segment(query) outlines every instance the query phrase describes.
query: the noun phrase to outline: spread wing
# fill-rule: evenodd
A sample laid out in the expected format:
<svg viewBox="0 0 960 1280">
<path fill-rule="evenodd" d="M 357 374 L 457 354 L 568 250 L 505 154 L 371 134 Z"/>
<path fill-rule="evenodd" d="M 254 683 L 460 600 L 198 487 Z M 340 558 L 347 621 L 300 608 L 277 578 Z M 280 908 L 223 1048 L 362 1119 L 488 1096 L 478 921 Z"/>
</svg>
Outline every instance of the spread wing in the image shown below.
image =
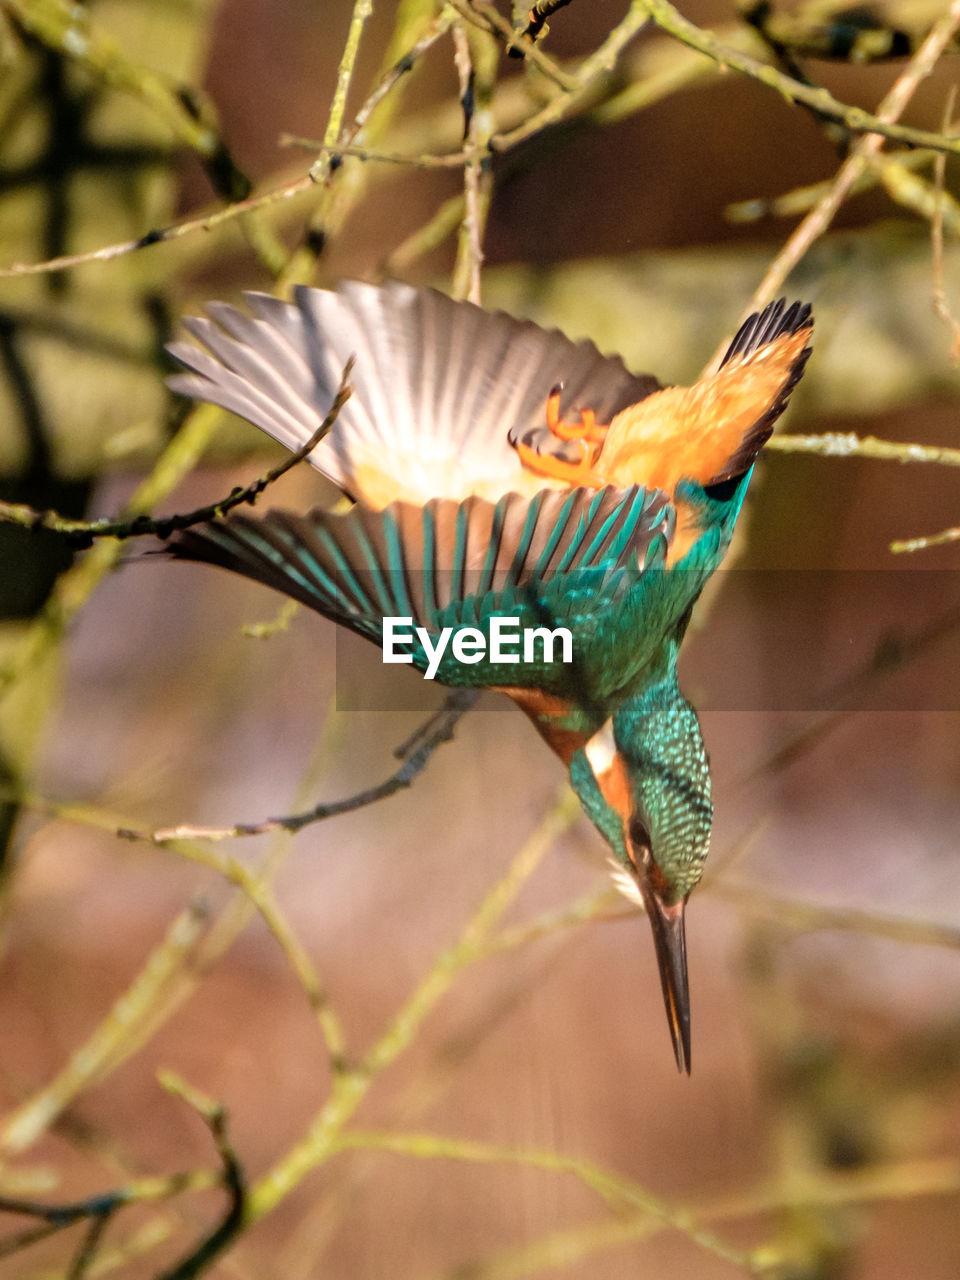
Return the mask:
<svg viewBox="0 0 960 1280">
<path fill-rule="evenodd" d="M 557 484 L 524 470 L 509 439 L 546 437 L 544 408 L 552 388 L 562 383 L 561 412 L 575 418 L 579 407 L 592 408 L 601 423 L 659 388 L 655 378 L 631 376 L 620 359 L 603 356 L 591 342 L 573 342 L 560 333 L 427 290 L 394 283 L 381 288 L 350 281 L 335 292 L 299 287 L 291 304 L 257 292 L 245 295 L 251 315 L 223 303 L 208 304 L 209 319 L 187 319 L 186 326 L 207 350 L 179 341 L 169 351 L 190 371 L 170 379 L 175 391 L 231 409 L 295 451 L 311 437 L 331 405 L 347 360 L 354 355 L 353 396 L 341 412 L 332 433 L 310 454 L 310 461 L 354 499 L 379 509 L 398 499 L 423 503 L 434 497 L 463 498 L 475 493 L 494 500 L 512 490 L 529 495 Z"/>
<path fill-rule="evenodd" d="M 379 512 L 358 505 L 342 515 L 316 510 L 302 516 L 277 510 L 259 518 L 238 515 L 179 533 L 168 547 L 174 557 L 218 564 L 275 588 L 378 644 L 382 641 L 384 617 L 407 618 L 430 634 L 432 648 L 442 627 L 474 627 L 488 637 L 492 618 L 517 618 L 519 628 L 568 628 L 572 638 L 572 661 L 464 664 L 447 654 L 436 677 L 449 685 L 509 685 L 567 692 L 574 688 L 590 699 L 602 697 L 625 682 L 638 663 L 649 661 L 691 600 L 676 601 L 669 616 L 657 608 L 650 616 L 646 636 L 643 610 L 637 611 L 637 588 L 654 579 L 674 579 L 674 595 L 684 575 L 663 570 L 674 525 L 674 509 L 662 492 L 638 489 L 543 490 L 530 500 L 511 493 L 494 504 L 475 496 L 460 501 L 434 498 L 422 506 L 397 501 Z M 626 637 L 621 663 L 610 663 L 609 632 L 624 609 L 639 622 Z M 423 671 L 429 660 L 422 642 L 413 646 L 414 663 Z"/>
</svg>

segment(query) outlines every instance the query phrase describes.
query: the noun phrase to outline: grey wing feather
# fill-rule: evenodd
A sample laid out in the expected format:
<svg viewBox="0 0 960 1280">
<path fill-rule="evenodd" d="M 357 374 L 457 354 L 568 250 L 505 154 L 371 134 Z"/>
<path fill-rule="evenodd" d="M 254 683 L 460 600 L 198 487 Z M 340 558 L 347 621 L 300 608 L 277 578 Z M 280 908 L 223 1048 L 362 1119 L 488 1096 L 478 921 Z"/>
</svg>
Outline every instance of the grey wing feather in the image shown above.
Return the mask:
<svg viewBox="0 0 960 1280">
<path fill-rule="evenodd" d="M 334 397 L 347 359 L 354 355 L 353 396 L 341 412 L 333 433 L 312 452 L 310 460 L 353 497 L 359 497 L 358 464 L 370 458 L 402 460 L 417 472 L 421 492 L 460 496 L 463 484 L 430 490 L 432 476 L 453 461 L 465 476 L 517 472 L 519 463 L 511 442 L 521 439 L 561 451 L 563 446 L 543 430 L 545 400 L 556 385 L 562 383 L 561 412 L 575 414 L 578 406 L 590 407 L 601 422 L 659 388 L 655 378 L 632 376 L 618 358 L 603 356 L 591 342 L 573 342 L 560 333 L 427 290 L 393 283 L 382 288 L 350 281 L 334 292 L 299 287 L 292 304 L 256 292 L 246 295 L 252 317 L 223 303 L 209 306 L 210 320 L 188 320 L 187 327 L 212 355 L 186 342 L 171 345 L 171 353 L 192 372 L 172 377 L 172 388 L 237 412 L 293 450 L 301 447 L 321 422 Z"/>
</svg>

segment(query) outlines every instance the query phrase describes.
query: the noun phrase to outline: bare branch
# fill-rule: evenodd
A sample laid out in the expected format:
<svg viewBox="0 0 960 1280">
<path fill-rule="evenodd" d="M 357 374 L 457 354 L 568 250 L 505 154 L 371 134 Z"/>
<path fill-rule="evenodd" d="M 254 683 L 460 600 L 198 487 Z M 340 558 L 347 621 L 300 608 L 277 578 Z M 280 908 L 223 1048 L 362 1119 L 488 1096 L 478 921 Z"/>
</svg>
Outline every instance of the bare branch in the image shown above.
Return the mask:
<svg viewBox="0 0 960 1280">
<path fill-rule="evenodd" d="M 167 538 L 176 531 L 225 516 L 231 509 L 244 504 L 253 505 L 265 489 L 306 458 L 329 432 L 352 392 L 349 380 L 353 365 L 352 357 L 345 366 L 338 391 L 331 407 L 320 426 L 302 446 L 269 471 L 246 486 L 235 488 L 227 497 L 192 511 L 160 518 L 140 515 L 127 519 L 103 519 L 91 522 L 72 520 L 52 511 L 36 511 L 22 504 L 12 504 L 0 501 L 0 522 L 12 523 L 31 530 L 44 529 L 61 534 L 76 546 L 87 547 L 97 538 L 109 537 L 120 539 L 149 535 Z"/>
<path fill-rule="evenodd" d="M 454 690 L 448 697 L 441 711 L 433 715 L 415 737 L 417 744 L 411 751 L 407 742 L 401 748 L 404 762 L 400 768 L 381 783 L 343 800 L 321 804 L 303 813 L 268 819 L 257 823 L 237 824 L 227 827 L 207 827 L 182 824 L 175 827 L 146 831 L 124 828 L 116 832 L 120 838 L 136 841 L 142 840 L 157 844 L 186 839 L 200 839 L 214 841 L 259 835 L 280 830 L 295 832 L 310 824 L 365 807 L 409 787 L 426 766 L 435 750 L 443 743 L 451 740 L 457 722 L 478 700 L 479 690 Z"/>
<path fill-rule="evenodd" d="M 224 1106 L 209 1099 L 171 1073 L 165 1073 L 161 1080 L 166 1088 L 181 1098 L 197 1111 L 210 1131 L 223 1167 L 222 1184 L 228 1193 L 228 1204 L 221 1221 L 191 1252 L 172 1267 L 160 1273 L 157 1280 L 191 1280 L 205 1270 L 208 1262 L 215 1257 L 238 1235 L 244 1224 L 247 1194 L 247 1185 L 243 1168 L 228 1136 L 228 1113 Z"/>
<path fill-rule="evenodd" d="M 953 0 L 950 9 L 934 26 L 921 47 L 906 67 L 884 99 L 878 111 L 878 119 L 883 127 L 870 132 L 857 143 L 839 170 L 829 189 L 793 233 L 770 266 L 743 314 L 744 320 L 751 312 L 761 309 L 777 295 L 787 277 L 805 255 L 815 240 L 824 234 L 857 181 L 883 146 L 884 138 L 898 136 L 890 132 L 893 123 L 903 112 L 922 81 L 927 77 L 960 26 L 960 0 Z M 708 365 L 708 371 L 718 367 L 726 347 L 725 341 L 717 350 Z M 939 135 L 933 135 L 942 143 L 950 142 L 949 150 L 960 150 L 960 139 L 945 139 Z M 658 7 L 665 0 L 643 0 Z M 916 138 L 919 145 L 934 145 L 922 141 Z"/>
<path fill-rule="evenodd" d="M 960 139 L 945 137 L 941 134 L 902 126 L 895 123 L 920 79 L 924 77 L 953 38 L 958 24 L 955 4 L 935 25 L 888 97 L 876 116 L 858 107 L 847 106 L 836 99 L 825 89 L 811 87 L 746 54 L 721 43 L 686 19 L 666 0 L 634 0 L 634 5 L 643 11 L 664 31 L 710 58 L 720 66 L 738 71 L 774 89 L 788 100 L 809 107 L 822 117 L 842 124 L 854 134 L 876 134 L 914 146 L 923 146 L 950 153 L 960 153 Z M 911 87 L 895 112 L 885 105 L 907 85 Z"/>
</svg>

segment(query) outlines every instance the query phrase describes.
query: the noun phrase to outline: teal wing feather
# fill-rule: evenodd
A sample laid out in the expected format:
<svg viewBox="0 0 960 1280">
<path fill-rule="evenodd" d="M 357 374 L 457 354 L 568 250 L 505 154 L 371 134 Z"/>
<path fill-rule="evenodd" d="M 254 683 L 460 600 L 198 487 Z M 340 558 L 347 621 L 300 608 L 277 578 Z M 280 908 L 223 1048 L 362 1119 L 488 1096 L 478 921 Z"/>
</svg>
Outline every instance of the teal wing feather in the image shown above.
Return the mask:
<svg viewBox="0 0 960 1280">
<path fill-rule="evenodd" d="M 301 515 L 276 510 L 258 518 L 239 515 L 178 533 L 168 549 L 174 557 L 219 564 L 274 588 L 380 645 L 385 617 L 411 618 L 411 628 L 423 627 L 433 648 L 443 627 L 475 627 L 488 637 L 492 618 L 518 618 L 517 628 L 567 628 L 572 635 L 573 661 L 569 664 L 534 662 L 463 664 L 447 652 L 436 677 L 451 685 L 517 685 L 595 697 L 630 673 L 654 649 L 690 602 L 659 603 L 646 626 L 637 602 L 655 581 L 672 577 L 664 565 L 674 525 L 674 509 L 660 490 L 634 489 L 543 490 L 531 498 L 510 493 L 495 504 L 475 496 L 462 500 L 434 499 L 422 506 L 397 501 L 380 512 L 358 506 L 341 515 L 317 510 Z M 607 637 L 619 628 L 621 660 L 611 663 Z M 424 671 L 429 660 L 424 644 L 412 646 L 414 665 Z"/>
</svg>

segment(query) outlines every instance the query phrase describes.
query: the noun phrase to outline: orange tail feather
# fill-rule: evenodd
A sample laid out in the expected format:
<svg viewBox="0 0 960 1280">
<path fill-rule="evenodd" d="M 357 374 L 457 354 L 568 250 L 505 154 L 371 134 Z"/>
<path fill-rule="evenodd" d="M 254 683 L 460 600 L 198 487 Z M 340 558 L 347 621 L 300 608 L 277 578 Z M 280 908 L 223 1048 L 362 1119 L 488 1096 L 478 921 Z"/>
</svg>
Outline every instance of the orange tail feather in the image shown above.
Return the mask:
<svg viewBox="0 0 960 1280">
<path fill-rule="evenodd" d="M 798 364 L 807 348 L 809 327 L 783 334 L 760 348 L 729 360 L 718 372 L 688 388 L 668 387 L 615 416 L 593 469 L 611 484 L 645 483 L 673 493 L 680 479 L 688 478 L 708 485 L 744 472 L 766 440 L 796 378 Z"/>
</svg>

